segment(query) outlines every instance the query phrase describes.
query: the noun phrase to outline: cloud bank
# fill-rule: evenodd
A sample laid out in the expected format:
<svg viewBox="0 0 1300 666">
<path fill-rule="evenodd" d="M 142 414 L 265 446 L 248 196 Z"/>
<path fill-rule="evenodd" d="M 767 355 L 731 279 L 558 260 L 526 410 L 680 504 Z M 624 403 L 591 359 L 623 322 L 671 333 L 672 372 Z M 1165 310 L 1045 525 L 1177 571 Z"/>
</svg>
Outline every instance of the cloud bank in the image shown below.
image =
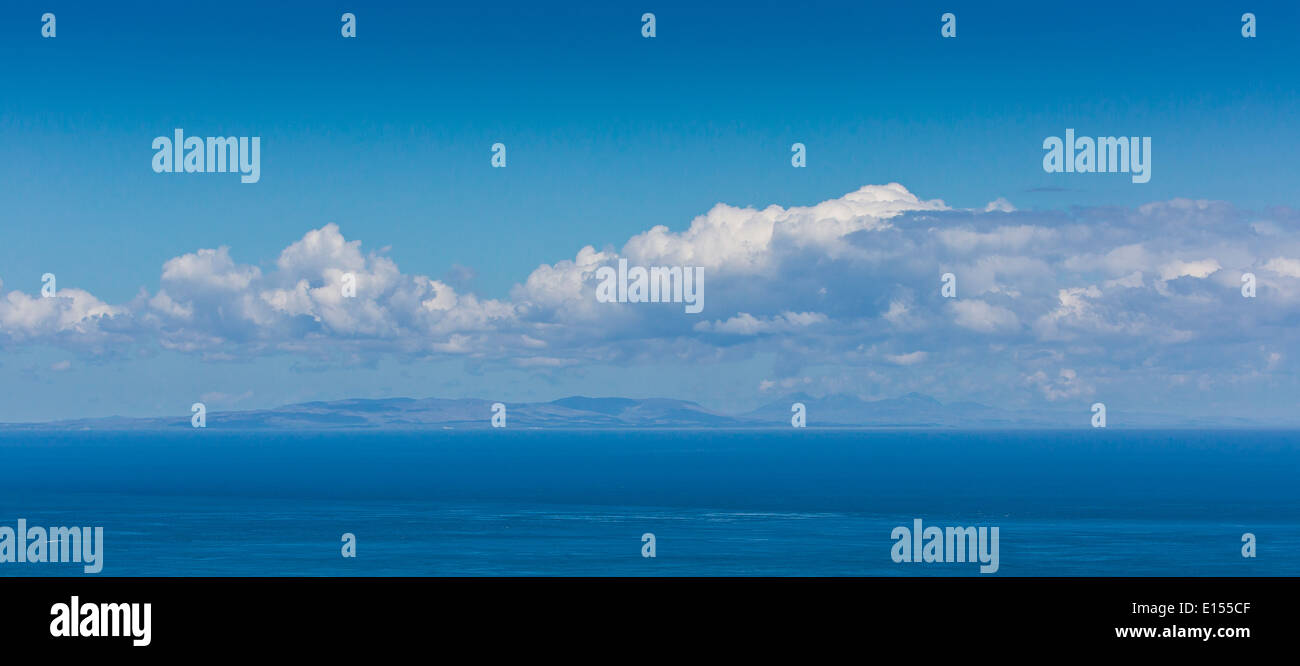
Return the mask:
<svg viewBox="0 0 1300 666">
<path fill-rule="evenodd" d="M 1300 215 L 1288 209 L 1253 214 L 1223 202 L 1178 199 L 1135 208 L 1090 208 L 1059 212 L 1020 211 L 1002 197 L 980 210 L 956 210 L 893 184 L 867 187 L 813 206 L 742 208 L 719 203 L 678 232 L 660 225 L 632 237 L 620 248 L 583 246 L 572 258 L 537 267 L 503 299 L 482 298 L 430 277 L 405 273 L 381 252 L 366 252 L 332 223 L 310 231 L 280 253 L 271 271 L 238 262 L 229 247 L 201 249 L 175 257 L 162 265 L 158 286 L 123 304 L 106 304 L 84 288 L 61 288 L 53 299 L 0 288 L 0 349 L 43 343 L 106 359 L 159 348 L 224 360 L 272 354 L 390 354 L 413 358 L 458 357 L 544 370 L 602 363 L 714 362 L 766 354 L 778 359 L 764 388 L 798 385 L 801 371 L 815 366 L 916 373 L 968 383 L 977 392 L 979 375 L 1010 379 L 1051 401 L 1088 397 L 1100 380 L 1228 387 L 1289 370 L 1300 316 Z M 702 266 L 706 276 L 705 310 L 687 315 L 679 305 L 597 302 L 595 270 L 622 259 L 642 266 Z M 956 299 L 940 295 L 942 274 L 956 275 Z M 1242 276 L 1250 272 L 1256 278 L 1256 298 L 1242 297 Z M 356 276 L 356 298 L 342 296 L 343 275 Z"/>
</svg>

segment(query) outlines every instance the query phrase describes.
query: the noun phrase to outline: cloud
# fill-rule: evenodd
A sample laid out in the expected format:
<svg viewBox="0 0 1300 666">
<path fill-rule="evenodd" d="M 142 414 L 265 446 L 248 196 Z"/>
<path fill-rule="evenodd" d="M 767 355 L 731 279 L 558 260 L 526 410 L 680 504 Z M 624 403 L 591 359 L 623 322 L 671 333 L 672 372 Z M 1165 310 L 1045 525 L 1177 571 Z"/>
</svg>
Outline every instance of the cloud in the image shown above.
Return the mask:
<svg viewBox="0 0 1300 666">
<path fill-rule="evenodd" d="M 196 352 L 237 345 L 252 353 L 260 350 L 303 351 L 328 342 L 342 342 L 353 347 L 411 354 L 427 353 L 468 354 L 476 349 L 470 339 L 476 333 L 508 329 L 516 314 L 510 304 L 458 294 L 451 286 L 424 276 L 403 275 L 393 261 L 376 253 L 362 254 L 360 241 L 346 241 L 336 224 L 310 231 L 281 252 L 274 271 L 265 275 L 255 267 L 235 263 L 227 248 L 202 250 L 173 259 L 164 264 L 160 290 L 135 313 L 142 326 L 156 334 L 164 348 Z M 344 296 L 345 282 L 355 286 L 355 297 Z"/>
<path fill-rule="evenodd" d="M 1014 331 L 1019 325 L 1019 320 L 1015 313 L 1006 308 L 989 304 L 980 300 L 960 300 L 952 303 L 951 308 L 955 314 L 954 320 L 957 325 L 971 330 L 983 333 L 991 333 L 1001 331 Z"/>
<path fill-rule="evenodd" d="M 1218 262 L 1210 257 L 1199 261 L 1174 261 L 1166 264 L 1160 268 L 1160 279 L 1167 281 L 1186 276 L 1197 278 L 1205 278 L 1222 268 Z"/>
<path fill-rule="evenodd" d="M 1093 387 L 1080 382 L 1076 370 L 1064 368 L 1059 370 L 1055 377 L 1050 377 L 1042 369 L 1024 378 L 1025 383 L 1039 390 L 1048 401 L 1056 401 L 1092 395 L 1095 391 Z"/>
<path fill-rule="evenodd" d="M 700 322 L 694 326 L 694 331 L 709 332 L 748 336 L 763 334 L 786 333 L 829 321 L 824 314 L 813 312 L 797 313 L 788 311 L 771 318 L 758 318 L 743 312 L 725 321 L 713 322 Z"/>
<path fill-rule="evenodd" d="M 1003 197 L 1000 197 L 988 203 L 984 208 L 984 212 L 1014 212 L 1017 210 L 1013 204 Z"/>
<path fill-rule="evenodd" d="M 33 296 L 17 291 L 11 291 L 0 295 L 0 339 L 12 344 L 21 344 L 35 342 L 50 342 L 70 344 L 89 350 L 102 351 L 114 338 L 111 323 L 117 318 L 127 316 L 127 308 L 108 305 L 84 290 L 73 288 L 62 288 L 53 297 Z"/>
<path fill-rule="evenodd" d="M 761 381 L 759 385 L 759 391 L 764 393 L 779 389 L 783 391 L 789 391 L 793 389 L 807 387 L 813 383 L 813 378 L 804 376 L 806 377 L 789 377 L 778 380 L 772 380 L 766 379 Z"/>
<path fill-rule="evenodd" d="M 908 366 L 917 364 L 925 361 L 928 356 L 927 352 L 923 351 L 915 351 L 910 353 L 900 354 L 885 354 L 884 356 L 887 361 L 893 364 L 901 366 Z"/>
<path fill-rule="evenodd" d="M 253 267 L 236 265 L 229 255 L 229 248 L 221 247 L 216 249 L 203 249 L 168 260 L 164 265 L 161 280 L 183 295 L 193 295 L 207 293 L 236 293 L 246 289 L 252 282 L 261 276 L 260 269 Z"/>
<path fill-rule="evenodd" d="M 1288 277 L 1295 278 L 1300 278 L 1300 259 L 1294 259 L 1282 257 L 1275 257 L 1264 264 L 1263 269 Z"/>
<path fill-rule="evenodd" d="M 270 262 L 241 262 L 233 248 L 196 249 L 163 263 L 157 287 L 121 304 L 107 304 L 81 288 L 62 288 L 53 299 L 0 290 L 0 349 L 47 343 L 83 354 L 110 356 L 159 348 L 216 359 L 245 359 L 272 354 L 350 358 L 392 355 L 407 359 L 458 357 L 540 372 L 563 372 L 589 364 L 713 363 L 722 360 L 770 358 L 776 375 L 767 390 L 818 365 L 891 387 L 922 362 L 931 381 L 978 395 L 981 372 L 1004 371 L 1006 383 L 1051 401 L 1083 396 L 1102 384 L 1161 387 L 1195 374 L 1199 385 L 1256 380 L 1287 365 L 1279 358 L 1260 363 L 1260 350 L 1294 346 L 1300 308 L 1300 214 L 1285 208 L 1257 214 L 1222 202 L 1180 199 L 1133 208 L 1105 207 L 1019 212 L 1008 204 L 961 211 L 893 185 L 871 186 L 811 206 L 738 207 L 719 203 L 678 231 L 662 225 L 632 236 L 620 247 L 581 247 L 571 258 L 537 266 L 503 298 L 484 298 L 472 292 L 473 270 L 457 265 L 441 279 L 403 272 L 382 250 L 370 251 L 333 223 L 308 231 Z M 597 268 L 616 265 L 621 257 L 633 265 L 704 267 L 705 312 L 688 315 L 678 303 L 603 303 L 595 298 Z M 1259 276 L 1257 298 L 1242 298 L 1240 277 L 1247 271 Z M 948 271 L 958 277 L 958 298 L 940 295 L 940 276 Z M 355 297 L 345 297 L 343 286 L 353 279 Z"/>
</svg>

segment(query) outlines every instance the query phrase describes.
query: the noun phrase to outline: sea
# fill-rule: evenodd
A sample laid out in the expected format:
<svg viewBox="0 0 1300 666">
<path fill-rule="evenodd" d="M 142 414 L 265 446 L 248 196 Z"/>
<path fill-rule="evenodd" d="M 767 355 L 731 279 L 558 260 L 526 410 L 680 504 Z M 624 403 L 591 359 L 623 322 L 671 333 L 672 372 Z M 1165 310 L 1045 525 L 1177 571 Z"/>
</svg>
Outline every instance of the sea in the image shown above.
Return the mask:
<svg viewBox="0 0 1300 666">
<path fill-rule="evenodd" d="M 1119 430 L 1027 431 L 872 430 L 452 430 L 397 432 L 235 432 L 211 428 L 169 432 L 15 431 L 0 433 L 0 526 L 103 526 L 103 570 L 89 575 L 76 563 L 0 563 L 0 576 L 1291 576 L 1300 575 L 1300 431 Z M 986 575 L 972 562 L 895 562 L 893 530 L 923 526 L 999 528 L 999 568 Z M 344 557 L 345 534 L 352 535 L 355 557 Z M 1254 557 L 1243 556 L 1246 534 L 1253 535 Z"/>
</svg>

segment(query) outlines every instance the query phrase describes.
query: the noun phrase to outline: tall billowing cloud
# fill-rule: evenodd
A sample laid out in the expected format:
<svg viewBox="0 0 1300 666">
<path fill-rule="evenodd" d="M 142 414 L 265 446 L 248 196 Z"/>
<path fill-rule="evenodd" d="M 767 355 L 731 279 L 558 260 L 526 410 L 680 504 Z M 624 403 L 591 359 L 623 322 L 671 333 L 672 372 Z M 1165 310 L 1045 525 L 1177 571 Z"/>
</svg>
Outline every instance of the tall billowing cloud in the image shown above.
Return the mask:
<svg viewBox="0 0 1300 666">
<path fill-rule="evenodd" d="M 980 210 L 954 210 L 938 200 L 922 200 L 898 184 L 870 186 L 813 206 L 744 208 L 719 203 L 678 232 L 660 225 L 629 238 L 621 248 L 580 248 L 573 258 L 537 267 L 503 299 L 485 299 L 425 276 L 404 274 L 392 260 L 349 239 L 333 223 L 311 231 L 285 249 L 267 271 L 236 261 L 230 248 L 200 249 L 165 262 L 157 289 L 115 306 L 77 288 L 60 289 L 54 299 L 0 289 L 0 347 L 48 343 L 100 355 L 144 345 L 226 359 L 280 353 L 327 354 L 339 351 L 419 357 L 463 357 L 541 369 L 596 363 L 653 363 L 666 358 L 704 363 L 767 354 L 777 359 L 769 386 L 786 386 L 806 368 L 832 366 L 871 374 L 908 372 L 965 382 L 976 392 L 978 378 L 1010 380 L 1050 401 L 1087 397 L 1099 381 L 1194 382 L 1231 386 L 1287 370 L 1300 322 L 1300 216 L 1289 210 L 1250 214 L 1223 202 L 1176 200 L 1132 208 L 1098 208 L 1056 212 L 1021 211 L 1002 198 Z M 624 260 L 633 265 L 703 267 L 704 312 L 689 315 L 678 303 L 602 303 L 596 298 L 597 270 Z M 955 298 L 941 295 L 941 275 L 955 277 Z M 1253 274 L 1255 298 L 1243 297 L 1243 276 Z M 343 284 L 355 283 L 355 297 L 344 296 Z"/>
</svg>

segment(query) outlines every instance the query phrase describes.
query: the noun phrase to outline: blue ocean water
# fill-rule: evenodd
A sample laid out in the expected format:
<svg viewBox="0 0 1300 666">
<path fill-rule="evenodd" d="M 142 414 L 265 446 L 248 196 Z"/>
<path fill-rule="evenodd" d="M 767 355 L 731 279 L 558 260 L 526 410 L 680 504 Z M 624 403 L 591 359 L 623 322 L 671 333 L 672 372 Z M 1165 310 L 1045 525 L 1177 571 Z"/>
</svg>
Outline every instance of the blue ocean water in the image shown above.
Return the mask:
<svg viewBox="0 0 1300 666">
<path fill-rule="evenodd" d="M 1091 430 L 1049 432 L 857 431 L 448 431 L 413 433 L 243 433 L 209 429 L 162 433 L 0 433 L 0 525 L 104 526 L 104 575 L 366 575 L 980 575 L 971 563 L 894 563 L 890 530 L 919 518 L 928 526 L 998 526 L 1000 534 L 1000 575 L 1121 576 L 1300 575 L 1300 433 L 1260 431 L 1149 431 Z M 0 575 L 81 575 L 80 564 L 2 563 Z M 340 556 L 342 533 L 357 535 L 357 558 Z M 1242 558 L 1241 535 L 1257 535 L 1258 557 Z M 656 558 L 642 558 L 642 535 L 656 536 Z"/>
</svg>

